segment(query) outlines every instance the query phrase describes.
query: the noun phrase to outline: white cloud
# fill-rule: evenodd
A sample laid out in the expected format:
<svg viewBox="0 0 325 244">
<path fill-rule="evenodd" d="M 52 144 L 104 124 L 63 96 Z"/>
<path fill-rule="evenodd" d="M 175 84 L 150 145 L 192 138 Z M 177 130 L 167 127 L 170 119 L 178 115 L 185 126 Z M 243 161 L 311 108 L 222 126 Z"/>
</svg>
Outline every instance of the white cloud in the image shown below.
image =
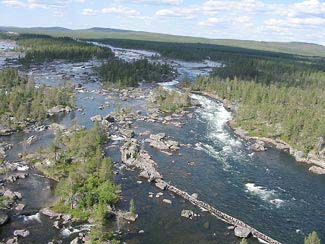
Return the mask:
<svg viewBox="0 0 325 244">
<path fill-rule="evenodd" d="M 136 4 L 140 4 L 157 5 L 179 5 L 183 3 L 183 0 L 115 0 L 116 2 L 120 2 Z"/>
<path fill-rule="evenodd" d="M 113 14 L 126 15 L 131 16 L 138 15 L 139 13 L 139 12 L 133 9 L 126 8 L 121 6 L 116 6 L 118 7 L 113 7 L 103 8 L 101 11 L 101 13 L 106 14 Z"/>
<path fill-rule="evenodd" d="M 92 16 L 96 15 L 111 14 L 124 15 L 129 17 L 138 16 L 140 13 L 136 10 L 128 8 L 121 6 L 112 6 L 110 7 L 103 8 L 99 10 L 88 8 L 87 8 L 82 11 L 82 15 Z"/>
<path fill-rule="evenodd" d="M 20 1 L 14 0 L 5 0 L 1 2 L 3 3 L 1 4 L 3 4 L 9 7 L 24 7 L 24 3 Z"/>
<path fill-rule="evenodd" d="M 212 17 L 198 23 L 199 25 L 204 26 L 209 26 L 211 27 L 216 26 L 220 24 L 225 24 L 235 26 L 248 27 L 253 26 L 253 22 L 252 24 L 251 19 L 249 16 L 241 16 L 239 17 L 230 17 L 224 18 Z"/>
</svg>

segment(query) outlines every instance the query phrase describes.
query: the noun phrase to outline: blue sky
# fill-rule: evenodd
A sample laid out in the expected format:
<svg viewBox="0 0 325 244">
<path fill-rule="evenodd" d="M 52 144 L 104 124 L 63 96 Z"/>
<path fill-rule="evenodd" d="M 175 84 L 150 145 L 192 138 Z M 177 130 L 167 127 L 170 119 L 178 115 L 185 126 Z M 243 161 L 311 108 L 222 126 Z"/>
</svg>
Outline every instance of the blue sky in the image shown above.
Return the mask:
<svg viewBox="0 0 325 244">
<path fill-rule="evenodd" d="M 228 39 L 242 39 L 272 41 L 300 41 L 317 43 L 325 45 L 325 0 L 281 0 L 229 0 L 225 1 L 219 0 L 112 0 L 108 1 L 84 0 L 0 0 L 0 26 L 18 26 L 22 27 L 43 26 L 60 26 L 75 29 L 93 27 L 104 27 L 137 30 L 183 35 Z"/>
</svg>

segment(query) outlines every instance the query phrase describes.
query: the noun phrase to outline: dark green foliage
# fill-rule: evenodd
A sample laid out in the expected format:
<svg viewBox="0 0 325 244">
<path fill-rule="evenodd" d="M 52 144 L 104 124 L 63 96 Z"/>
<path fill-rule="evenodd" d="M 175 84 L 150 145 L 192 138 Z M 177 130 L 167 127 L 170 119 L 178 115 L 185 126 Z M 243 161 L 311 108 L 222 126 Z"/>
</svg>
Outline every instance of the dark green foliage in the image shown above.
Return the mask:
<svg viewBox="0 0 325 244">
<path fill-rule="evenodd" d="M 209 59 L 222 62 L 223 63 L 229 63 L 235 60 L 241 60 L 245 62 L 245 59 L 250 58 L 260 58 L 270 60 L 281 61 L 285 60 L 290 62 L 295 61 L 316 62 L 324 65 L 325 59 L 323 58 L 302 56 L 291 54 L 275 52 L 259 50 L 254 49 L 254 46 L 250 49 L 237 47 L 233 46 L 199 43 L 164 42 L 152 41 L 121 39 L 102 39 L 97 41 L 109 44 L 117 47 L 137 49 L 154 51 L 160 53 L 162 56 L 173 59 L 178 59 L 190 61 L 201 61 L 205 59 Z"/>
<path fill-rule="evenodd" d="M 309 237 L 305 237 L 304 244 L 321 244 L 321 241 L 318 236 L 316 232 L 314 231 L 307 236 Z"/>
<path fill-rule="evenodd" d="M 218 78 L 210 78 L 208 79 L 200 78 L 191 86 L 195 90 L 201 90 L 216 93 L 219 97 L 240 104 L 235 116 L 236 125 L 249 131 L 251 135 L 280 138 L 297 148 L 305 151 L 306 153 L 312 150 L 316 150 L 316 145 L 319 137 L 325 137 L 325 85 L 318 87 L 313 86 L 301 88 L 297 87 L 288 87 L 284 85 L 267 85 L 249 81 L 238 81 L 236 78 L 233 80 L 228 79 L 224 81 Z"/>
<path fill-rule="evenodd" d="M 17 44 L 27 49 L 24 57 L 19 60 L 23 65 L 28 66 L 33 63 L 39 64 L 45 61 L 52 61 L 57 59 L 61 59 L 66 60 L 73 62 L 86 61 L 94 57 L 101 58 L 108 58 L 114 56 L 114 55 L 110 49 L 105 47 L 100 47 L 89 43 L 81 42 L 76 41 L 70 38 L 55 38 L 43 35 L 20 35 Z"/>
<path fill-rule="evenodd" d="M 92 243 L 104 243 L 102 241 L 112 238 L 111 234 L 105 229 L 108 213 L 108 206 L 116 204 L 120 198 L 116 192 L 120 187 L 114 184 L 112 164 L 111 159 L 104 156 L 103 145 L 107 140 L 107 136 L 102 128 L 97 123 L 91 130 L 83 130 L 75 132 L 71 135 L 65 136 L 58 134 L 55 140 L 57 159 L 54 158 L 50 167 L 40 168 L 46 175 L 57 180 L 56 193 L 59 199 L 54 208 L 57 211 L 72 214 L 74 218 L 86 220 L 90 218 L 94 220 L 96 225 L 91 231 Z M 49 155 L 53 154 L 54 147 L 51 147 Z"/>
<path fill-rule="evenodd" d="M 137 61 L 131 62 L 127 62 L 120 59 L 110 59 L 107 63 L 103 64 L 98 68 L 98 72 L 102 79 L 104 84 L 114 84 L 120 87 L 127 87 L 131 86 L 134 87 L 138 86 L 139 82 L 144 82 L 142 81 L 151 82 L 155 81 L 158 82 L 169 80 L 172 76 L 173 77 L 175 72 L 173 68 L 167 64 L 153 63 L 150 62 L 146 59 L 142 59 Z"/>
<path fill-rule="evenodd" d="M 303 62 L 296 60 L 271 59 L 253 58 L 245 56 L 244 57 L 233 59 L 225 62 L 223 66 L 214 69 L 213 75 L 223 79 L 229 78 L 233 80 L 236 76 L 240 80 L 250 80 L 265 84 L 281 83 L 287 86 L 307 86 L 323 84 L 325 83 L 325 62 L 320 60 L 306 61 Z"/>
<path fill-rule="evenodd" d="M 74 106 L 74 98 L 71 87 L 67 84 L 62 84 L 62 87 L 57 88 L 42 86 L 36 88 L 33 78 L 18 74 L 18 70 L 9 68 L 0 71 L 0 120 L 3 127 L 14 128 L 18 127 L 20 123 L 26 121 L 26 120 L 39 121 L 45 118 L 47 114 L 47 110 L 57 105 L 68 106 Z"/>
</svg>

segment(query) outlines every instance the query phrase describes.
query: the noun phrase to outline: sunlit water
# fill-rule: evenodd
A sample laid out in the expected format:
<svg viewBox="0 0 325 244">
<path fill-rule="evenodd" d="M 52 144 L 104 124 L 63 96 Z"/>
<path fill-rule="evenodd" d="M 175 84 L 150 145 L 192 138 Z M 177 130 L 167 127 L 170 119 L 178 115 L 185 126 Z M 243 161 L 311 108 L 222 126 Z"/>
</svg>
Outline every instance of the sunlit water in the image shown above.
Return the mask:
<svg viewBox="0 0 325 244">
<path fill-rule="evenodd" d="M 226 123 L 232 115 L 218 102 L 193 93 L 192 98 L 198 100 L 202 106 L 194 110 L 197 119 L 182 119 L 186 124 L 183 128 L 139 121 L 135 125 L 135 130 L 139 133 L 148 130 L 152 133 L 165 132 L 170 136 L 184 144 L 191 144 L 190 148 L 182 147 L 179 153 L 169 156 L 151 148 L 146 143 L 145 147 L 157 163 L 165 179 L 178 187 L 191 193 L 198 193 L 200 199 L 252 225 L 263 232 L 285 243 L 302 243 L 304 235 L 315 229 L 323 240 L 325 240 L 325 214 L 323 207 L 325 200 L 325 180 L 323 176 L 318 176 L 308 173 L 307 166 L 299 164 L 288 154 L 272 149 L 265 152 L 257 153 L 250 152 L 248 143 L 236 137 Z M 124 172 L 115 177 L 117 182 L 122 185 L 123 196 L 119 204 L 122 209 L 128 209 L 130 199 L 134 197 L 139 218 L 136 223 L 126 226 L 131 232 L 124 232 L 121 238 L 129 243 L 234 243 L 239 242 L 227 228 L 226 224 L 192 206 L 183 200 L 168 193 L 159 198 L 148 198 L 148 192 L 159 192 L 153 185 L 144 182 L 139 185 L 136 172 Z M 35 77 L 37 83 L 57 85 L 64 74 L 70 74 L 73 83 L 82 83 L 86 90 L 77 94 L 76 106 L 84 108 L 82 112 L 76 111 L 69 114 L 55 117 L 50 122 L 58 122 L 65 125 L 72 125 L 74 121 L 89 128 L 92 124 L 90 117 L 98 114 L 105 115 L 115 110 L 117 105 L 138 110 L 146 111 L 146 101 L 142 98 L 122 101 L 117 94 L 111 93 L 103 95 L 98 92 L 101 87 L 94 76 L 94 83 L 86 79 L 92 72 L 92 67 L 99 64 L 94 61 L 88 63 L 47 65 L 30 71 Z M 23 193 L 27 214 L 14 217 L 11 222 L 0 229 L 1 237 L 10 237 L 14 229 L 28 228 L 32 234 L 25 239 L 26 243 L 45 243 L 53 238 L 62 239 L 67 243 L 84 227 L 74 228 L 61 232 L 52 227 L 52 221 L 42 216 L 38 216 L 35 210 L 53 203 L 52 182 L 32 172 L 28 180 L 13 184 L 12 188 Z M 14 148 L 9 152 L 8 159 L 17 159 L 17 153 L 26 150 L 36 150 L 40 145 L 45 146 L 54 138 L 50 131 L 38 132 L 38 140 L 31 146 L 21 143 L 35 132 L 28 134 L 20 133 L 3 139 L 15 144 Z M 178 80 L 164 85 L 170 89 L 176 89 L 175 85 L 181 77 L 207 74 L 211 69 L 210 65 L 166 60 L 177 67 L 180 76 Z M 117 54 L 124 58 L 134 59 L 153 56 L 151 52 L 120 49 Z M 195 220 L 185 220 L 180 217 L 181 209 L 192 209 L 203 216 Z M 113 157 L 113 161 L 119 161 L 119 147 L 115 146 L 107 149 L 108 155 Z M 171 206 L 161 202 L 163 197 L 174 201 Z M 109 102 L 109 106 L 102 110 L 98 108 L 105 102 Z M 138 234 L 138 230 L 144 230 L 145 234 Z M 113 222 L 111 228 L 116 228 L 117 223 Z M 65 237 L 74 232 L 69 238 Z M 195 162 L 190 166 L 188 162 Z M 219 65 L 213 62 L 212 66 Z"/>
</svg>

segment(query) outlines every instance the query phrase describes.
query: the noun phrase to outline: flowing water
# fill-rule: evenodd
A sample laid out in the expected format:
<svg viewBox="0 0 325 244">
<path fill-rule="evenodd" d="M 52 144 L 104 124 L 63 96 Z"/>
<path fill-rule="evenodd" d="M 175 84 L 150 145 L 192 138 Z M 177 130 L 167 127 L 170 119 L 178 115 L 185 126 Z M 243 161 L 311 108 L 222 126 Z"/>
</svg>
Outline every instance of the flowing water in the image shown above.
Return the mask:
<svg viewBox="0 0 325 244">
<path fill-rule="evenodd" d="M 310 174 L 306 165 L 298 164 L 289 154 L 270 148 L 265 152 L 253 153 L 249 148 L 249 143 L 236 137 L 226 123 L 233 116 L 219 102 L 199 95 L 191 94 L 192 98 L 197 100 L 203 106 L 193 109 L 197 119 L 181 118 L 185 125 L 182 129 L 171 125 L 138 121 L 134 124 L 137 134 L 148 130 L 153 134 L 163 132 L 183 144 L 190 144 L 190 147 L 182 147 L 178 154 L 169 156 L 149 147 L 146 143 L 145 148 L 153 157 L 166 181 L 190 193 L 197 192 L 200 199 L 233 216 L 242 220 L 283 243 L 303 243 L 303 236 L 315 229 L 320 237 L 325 241 L 325 212 L 323 207 L 325 202 L 325 177 Z M 139 217 L 136 223 L 129 225 L 117 224 L 124 230 L 121 239 L 129 243 L 234 243 L 239 242 L 227 228 L 226 224 L 207 214 L 178 197 L 166 192 L 160 198 L 148 198 L 148 192 L 159 192 L 152 184 L 140 182 L 136 172 L 125 171 L 116 176 L 116 180 L 122 186 L 123 194 L 118 207 L 128 210 L 130 198 L 134 198 Z M 73 112 L 67 115 L 57 116 L 50 121 L 70 125 L 76 122 L 89 128 L 92 124 L 90 117 L 98 114 L 105 115 L 115 110 L 117 106 L 126 107 L 146 112 L 146 102 L 144 98 L 122 100 L 117 93 L 104 91 L 91 69 L 99 63 L 94 60 L 86 63 L 74 64 L 54 63 L 31 69 L 30 74 L 34 75 L 37 83 L 57 85 L 63 76 L 68 77 L 75 83 L 81 83 L 86 89 L 77 93 L 76 105 L 84 110 Z M 46 243 L 52 239 L 63 239 L 63 243 L 68 243 L 77 233 L 67 237 L 71 232 L 80 231 L 81 227 L 61 233 L 52 226 L 53 222 L 42 216 L 37 215 L 37 210 L 53 202 L 53 183 L 32 171 L 30 178 L 20 183 L 14 183 L 11 188 L 22 192 L 28 214 L 13 217 L 10 223 L 0 228 L 0 237 L 5 238 L 11 236 L 14 229 L 28 228 L 32 234 L 24 239 L 24 243 Z M 185 76 L 207 75 L 217 63 L 212 62 L 194 63 L 175 60 L 159 60 L 175 66 L 180 74 L 177 80 L 161 85 L 167 89 L 174 89 L 179 79 Z M 38 140 L 31 146 L 24 145 L 23 141 L 35 132 L 17 134 L 0 139 L 16 144 L 8 153 L 8 159 L 12 160 L 17 159 L 17 153 L 26 150 L 36 150 L 40 145 L 45 146 L 54 138 L 49 131 L 37 132 Z M 121 58 L 130 60 L 154 56 L 154 52 L 111 48 Z M 202 216 L 193 220 L 185 220 L 180 217 L 181 209 L 191 209 Z M 115 161 L 119 161 L 118 145 L 107 148 L 107 153 Z M 172 205 L 162 203 L 163 198 L 172 200 Z M 103 110 L 99 109 L 101 104 L 109 104 Z M 116 228 L 117 223 L 115 221 L 110 228 Z M 138 234 L 139 230 L 144 230 L 144 234 Z M 255 239 L 249 243 L 256 243 Z"/>
</svg>

